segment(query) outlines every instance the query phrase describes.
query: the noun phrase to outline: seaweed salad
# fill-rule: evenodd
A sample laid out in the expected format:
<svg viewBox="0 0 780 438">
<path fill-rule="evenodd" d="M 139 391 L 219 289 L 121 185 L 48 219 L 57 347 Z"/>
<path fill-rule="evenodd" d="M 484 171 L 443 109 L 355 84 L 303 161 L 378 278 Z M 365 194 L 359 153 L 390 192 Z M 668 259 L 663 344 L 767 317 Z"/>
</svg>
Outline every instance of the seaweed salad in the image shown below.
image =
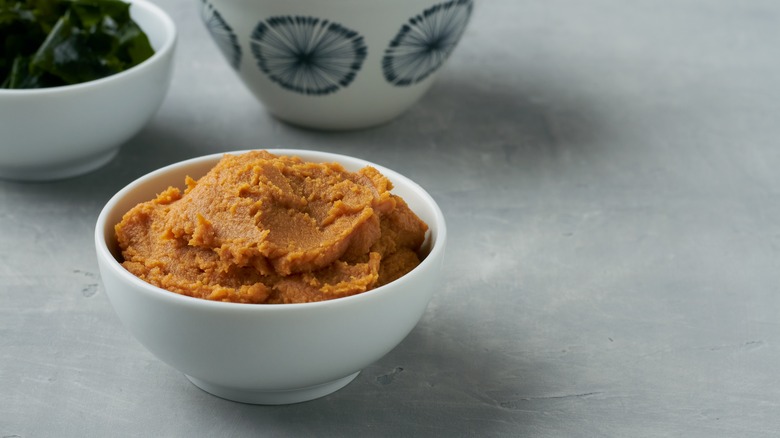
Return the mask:
<svg viewBox="0 0 780 438">
<path fill-rule="evenodd" d="M 131 68 L 152 56 L 154 52 L 146 35 L 130 16 L 130 4 L 119 0 L 0 0 L 0 88 L 43 88 L 81 83 L 109 76 Z"/>
</svg>

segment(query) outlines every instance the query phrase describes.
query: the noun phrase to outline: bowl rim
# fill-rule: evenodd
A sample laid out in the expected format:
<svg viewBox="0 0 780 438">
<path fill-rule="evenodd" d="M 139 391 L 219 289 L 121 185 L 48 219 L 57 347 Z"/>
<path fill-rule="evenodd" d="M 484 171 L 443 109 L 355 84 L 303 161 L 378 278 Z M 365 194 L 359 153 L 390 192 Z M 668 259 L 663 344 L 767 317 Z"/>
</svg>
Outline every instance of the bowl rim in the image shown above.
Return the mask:
<svg viewBox="0 0 780 438">
<path fill-rule="evenodd" d="M 101 78 L 81 83 L 42 88 L 18 89 L 8 89 L 0 88 L 0 96 L 40 95 L 53 94 L 68 91 L 73 91 L 106 85 L 110 82 L 120 80 L 126 76 L 155 63 L 173 50 L 177 36 L 177 28 L 171 17 L 160 7 L 148 0 L 122 0 L 131 5 L 131 9 L 136 6 L 152 13 L 157 20 L 158 24 L 165 29 L 165 40 L 161 46 L 151 57 L 136 65 L 124 71 Z"/>
<path fill-rule="evenodd" d="M 228 151 L 205 155 L 169 164 L 139 177 L 121 189 L 109 199 L 99 213 L 95 226 L 95 241 L 97 257 L 107 262 L 105 266 L 113 271 L 119 278 L 153 299 L 187 307 L 194 307 L 217 310 L 228 309 L 232 312 L 281 312 L 341 306 L 351 303 L 356 303 L 389 293 L 395 288 L 402 287 L 423 270 L 435 268 L 432 264 L 441 262 L 446 243 L 447 232 L 445 218 L 439 206 L 430 194 L 418 184 L 409 178 L 388 168 L 360 158 L 339 154 L 307 149 L 292 149 L 270 148 Z M 121 200 L 149 180 L 170 172 L 205 162 L 214 161 L 214 165 L 226 154 L 237 155 L 255 150 L 265 150 L 276 155 L 297 156 L 316 153 L 318 162 L 334 162 L 341 163 L 351 161 L 374 167 L 393 182 L 401 180 L 417 193 L 432 210 L 435 224 L 428 223 L 430 236 L 435 225 L 435 238 L 432 242 L 428 255 L 410 272 L 388 284 L 355 295 L 316 302 L 279 304 L 256 304 L 215 301 L 183 295 L 150 284 L 126 270 L 111 252 L 107 244 L 107 237 L 104 232 L 109 214 Z M 160 186 L 158 193 L 166 188 Z"/>
</svg>

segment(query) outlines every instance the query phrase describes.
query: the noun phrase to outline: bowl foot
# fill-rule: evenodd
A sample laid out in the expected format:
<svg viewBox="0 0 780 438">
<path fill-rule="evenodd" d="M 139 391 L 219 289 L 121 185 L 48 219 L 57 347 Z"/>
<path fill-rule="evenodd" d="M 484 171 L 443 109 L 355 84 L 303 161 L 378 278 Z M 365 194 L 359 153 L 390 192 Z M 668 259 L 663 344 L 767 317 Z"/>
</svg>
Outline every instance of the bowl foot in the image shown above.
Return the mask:
<svg viewBox="0 0 780 438">
<path fill-rule="evenodd" d="M 51 165 L 33 166 L 11 166 L 7 167 L 0 165 L 0 179 L 20 181 L 38 182 L 53 181 L 82 175 L 97 169 L 103 166 L 113 159 L 118 153 L 120 148 L 117 147 L 107 151 L 102 151 L 87 157 L 82 157 L 78 159 Z"/>
<path fill-rule="evenodd" d="M 194 385 L 207 392 L 218 397 L 233 401 L 251 404 L 274 405 L 290 404 L 307 401 L 328 395 L 344 387 L 357 377 L 360 371 L 346 377 L 322 384 L 301 388 L 289 390 L 276 390 L 272 391 L 250 390 L 239 389 L 215 385 L 187 375 L 185 375 Z"/>
</svg>

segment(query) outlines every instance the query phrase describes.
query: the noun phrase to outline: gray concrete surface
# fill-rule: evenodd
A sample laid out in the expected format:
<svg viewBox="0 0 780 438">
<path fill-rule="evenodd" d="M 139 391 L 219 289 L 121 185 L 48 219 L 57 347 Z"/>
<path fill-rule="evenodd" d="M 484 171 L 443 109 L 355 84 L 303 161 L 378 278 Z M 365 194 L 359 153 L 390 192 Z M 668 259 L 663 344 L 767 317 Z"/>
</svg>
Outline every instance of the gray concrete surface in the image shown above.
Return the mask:
<svg viewBox="0 0 780 438">
<path fill-rule="evenodd" d="M 322 133 L 290 127 L 272 118 L 243 88 L 198 23 L 196 1 L 158 0 L 180 27 L 175 80 L 158 115 L 108 166 L 86 176 L 50 184 L 0 183 L 0 437 L 207 436 L 458 436 L 772 437 L 780 434 L 780 86 L 780 3 L 773 0 L 621 0 L 479 1 L 464 40 L 430 92 L 411 110 L 388 125 L 358 132 Z M 440 203 L 451 227 L 445 280 L 418 326 L 397 349 L 364 370 L 354 383 L 329 397 L 302 404 L 274 407 L 237 404 L 210 396 L 146 352 L 123 328 L 108 304 L 97 271 L 92 235 L 95 218 L 108 197 L 131 180 L 165 164 L 212 152 L 276 146 L 317 149 L 358 156 L 400 171 L 425 186 Z"/>
</svg>

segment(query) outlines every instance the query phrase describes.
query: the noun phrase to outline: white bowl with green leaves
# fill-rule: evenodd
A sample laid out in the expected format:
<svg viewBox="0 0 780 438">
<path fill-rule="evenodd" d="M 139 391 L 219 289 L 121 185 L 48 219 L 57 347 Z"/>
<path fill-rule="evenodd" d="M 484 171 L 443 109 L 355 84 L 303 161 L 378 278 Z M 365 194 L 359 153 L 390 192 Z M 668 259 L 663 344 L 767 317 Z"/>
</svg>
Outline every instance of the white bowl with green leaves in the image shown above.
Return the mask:
<svg viewBox="0 0 780 438">
<path fill-rule="evenodd" d="M 149 58 L 116 73 L 79 83 L 50 86 L 44 88 L 0 89 L 0 179 L 42 181 L 61 179 L 89 172 L 107 163 L 118 153 L 120 146 L 144 127 L 160 106 L 169 86 L 176 38 L 176 28 L 169 16 L 157 6 L 147 0 L 130 0 L 129 12 L 132 19 L 146 35 L 153 51 Z M 23 63 L 15 62 L 10 70 L 23 68 L 38 72 Z M 97 18 L 95 26 L 114 26 L 109 18 L 102 22 Z M 17 77 L 16 83 L 39 81 L 35 78 Z M 30 59 L 41 59 L 47 56 L 39 49 Z M 88 11 L 81 20 L 88 26 L 92 16 Z M 86 70 L 78 65 L 70 70 L 77 75 Z M 0 80 L 6 87 L 11 83 L 10 74 Z M 47 70 L 47 78 L 39 82 L 51 82 Z M 116 60 L 112 58 L 102 63 L 110 64 Z M 51 33 L 62 25 L 60 20 Z M 138 50 L 132 46 L 124 52 Z M 47 43 L 55 37 L 48 35 Z"/>
</svg>

